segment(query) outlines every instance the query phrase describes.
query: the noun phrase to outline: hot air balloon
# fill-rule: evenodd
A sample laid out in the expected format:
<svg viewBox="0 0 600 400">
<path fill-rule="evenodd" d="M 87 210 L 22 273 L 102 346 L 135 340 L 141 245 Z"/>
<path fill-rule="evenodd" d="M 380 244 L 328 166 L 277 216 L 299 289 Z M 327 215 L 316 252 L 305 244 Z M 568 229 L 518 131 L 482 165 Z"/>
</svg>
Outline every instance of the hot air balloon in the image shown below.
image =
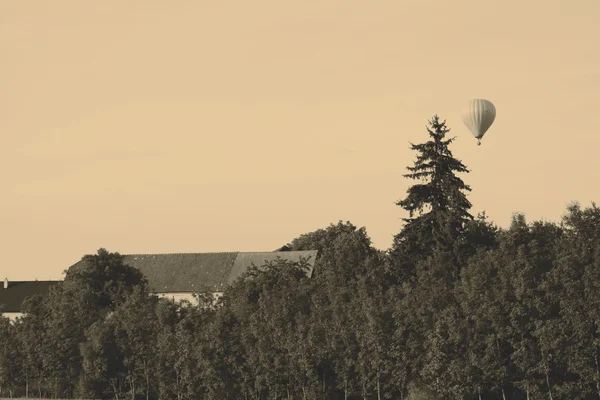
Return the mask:
<svg viewBox="0 0 600 400">
<path fill-rule="evenodd" d="M 490 101 L 483 99 L 472 99 L 462 112 L 462 118 L 464 123 L 473 134 L 478 141 L 478 145 L 481 145 L 481 139 L 493 123 L 496 116 L 496 110 L 494 105 Z"/>
</svg>

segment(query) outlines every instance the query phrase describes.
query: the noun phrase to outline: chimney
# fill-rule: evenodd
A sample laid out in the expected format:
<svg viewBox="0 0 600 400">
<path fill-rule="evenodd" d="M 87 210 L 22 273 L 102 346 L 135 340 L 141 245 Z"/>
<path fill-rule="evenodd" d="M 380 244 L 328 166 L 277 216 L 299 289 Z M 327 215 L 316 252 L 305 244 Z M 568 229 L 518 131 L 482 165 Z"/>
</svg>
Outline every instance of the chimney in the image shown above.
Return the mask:
<svg viewBox="0 0 600 400">
<path fill-rule="evenodd" d="M 8 287 L 8 280 L 9 279 L 5 278 L 4 283 L 4 289 L 7 289 Z"/>
</svg>

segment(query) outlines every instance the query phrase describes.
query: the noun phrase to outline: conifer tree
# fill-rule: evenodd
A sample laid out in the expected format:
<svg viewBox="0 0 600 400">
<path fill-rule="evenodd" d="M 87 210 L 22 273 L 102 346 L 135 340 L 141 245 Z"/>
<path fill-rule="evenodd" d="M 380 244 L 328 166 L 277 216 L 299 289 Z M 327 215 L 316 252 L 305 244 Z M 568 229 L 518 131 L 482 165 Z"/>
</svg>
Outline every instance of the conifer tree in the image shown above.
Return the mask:
<svg viewBox="0 0 600 400">
<path fill-rule="evenodd" d="M 451 130 L 446 127 L 446 121 L 440 121 L 438 116 L 434 115 L 427 130 L 431 139 L 421 144 L 411 144 L 411 148 L 419 153 L 413 167 L 406 168 L 411 172 L 403 177 L 422 181 L 408 189 L 406 198 L 395 203 L 410 213 L 410 218 L 404 218 L 405 226 L 394 238 L 390 254 L 392 275 L 401 280 L 414 275 L 417 262 L 425 259 L 434 252 L 439 250 L 459 254 L 464 239 L 465 225 L 474 218 L 469 212 L 471 205 L 463 191 L 472 190 L 455 173 L 470 172 L 461 161 L 453 157 L 449 147 L 455 138 L 446 139 L 446 134 Z"/>
</svg>

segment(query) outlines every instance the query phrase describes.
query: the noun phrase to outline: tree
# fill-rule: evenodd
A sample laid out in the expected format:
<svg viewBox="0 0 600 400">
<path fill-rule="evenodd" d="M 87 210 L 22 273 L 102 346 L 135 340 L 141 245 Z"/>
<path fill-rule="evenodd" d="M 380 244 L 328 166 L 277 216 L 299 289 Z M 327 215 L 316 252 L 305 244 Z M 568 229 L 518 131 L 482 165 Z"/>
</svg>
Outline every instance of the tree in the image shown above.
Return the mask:
<svg viewBox="0 0 600 400">
<path fill-rule="evenodd" d="M 81 371 L 82 360 L 78 345 L 85 340 L 84 332 L 91 322 L 90 317 L 94 315 L 82 300 L 86 297 L 72 291 L 65 291 L 62 285 L 58 285 L 50 289 L 44 299 L 48 312 L 43 321 L 46 345 L 42 348 L 44 367 L 48 380 L 48 388 L 55 398 L 73 396 L 78 385 Z"/>
<path fill-rule="evenodd" d="M 477 217 L 472 220 L 468 221 L 465 227 L 465 241 L 466 243 L 462 250 L 461 259 L 462 265 L 466 264 L 469 258 L 475 255 L 479 249 L 486 250 L 492 250 L 498 248 L 499 242 L 500 229 L 496 225 L 491 222 L 485 212 L 485 210 L 477 215 Z"/>
<path fill-rule="evenodd" d="M 40 295 L 35 295 L 25 299 L 23 303 L 22 308 L 24 315 L 16 326 L 19 339 L 21 343 L 23 361 L 23 369 L 26 398 L 30 393 L 30 385 L 35 382 L 39 397 L 42 397 L 44 372 L 43 354 L 43 350 L 47 342 L 44 327 L 44 322 L 48 317 L 48 310 L 44 301 L 44 297 Z"/>
<path fill-rule="evenodd" d="M 115 311 L 111 316 L 116 326 L 116 342 L 123 356 L 123 363 L 126 368 L 127 380 L 130 388 L 131 400 L 135 400 L 138 386 L 144 394 L 146 399 L 148 400 L 153 386 L 155 354 L 157 346 L 156 337 L 157 317 L 156 312 L 157 296 L 151 296 L 141 287 L 137 287 Z"/>
<path fill-rule="evenodd" d="M 182 400 L 184 397 L 184 374 L 183 372 L 185 363 L 182 359 L 189 355 L 191 347 L 194 343 L 190 343 L 191 338 L 185 338 L 188 340 L 180 341 L 177 332 L 178 326 L 189 311 L 191 304 L 174 302 L 164 298 L 159 300 L 156 307 L 157 325 L 156 329 L 157 333 L 156 364 L 156 377 L 158 389 L 158 397 Z"/>
<path fill-rule="evenodd" d="M 510 380 L 509 374 L 511 349 L 508 344 L 507 333 L 511 304 L 512 286 L 507 286 L 498 274 L 505 260 L 498 251 L 480 251 L 469 260 L 468 266 L 461 271 L 461 282 L 456 288 L 457 295 L 463 314 L 462 324 L 464 339 L 467 343 L 465 354 L 467 361 L 464 370 L 464 379 L 469 381 L 470 385 L 480 393 L 492 390 L 500 394 L 503 400 L 507 400 L 507 384 Z"/>
<path fill-rule="evenodd" d="M 369 391 L 374 391 L 377 395 L 377 399 L 388 398 L 394 388 L 390 381 L 392 370 L 393 362 L 389 355 L 390 344 L 393 331 L 393 321 L 391 317 L 391 308 L 383 284 L 376 282 L 370 282 L 364 278 L 359 281 L 356 293 L 351 305 L 352 312 L 349 316 L 354 325 L 350 330 L 357 336 L 358 351 L 356 369 L 364 399 Z"/>
<path fill-rule="evenodd" d="M 279 259 L 258 267 L 253 266 L 226 290 L 222 299 L 224 307 L 217 312 L 216 324 L 211 328 L 216 330 L 208 344 L 210 370 L 218 370 L 221 381 L 227 374 L 232 377 L 225 381 L 229 383 L 229 396 L 235 397 L 232 393 L 234 378 L 239 384 L 239 390 L 246 396 L 280 396 L 284 394 L 291 395 L 295 382 L 304 375 L 300 363 L 297 359 L 291 360 L 291 354 L 299 355 L 296 322 L 299 315 L 305 313 L 309 304 L 305 289 L 307 261 L 293 262 Z M 235 369 L 229 368 L 226 373 L 219 370 L 224 366 L 235 365 Z M 226 389 L 214 386 L 214 392 Z M 289 372 L 294 370 L 301 370 L 297 374 Z M 208 379 L 215 382 L 215 375 Z"/>
<path fill-rule="evenodd" d="M 555 391 L 562 398 L 583 398 L 600 396 L 600 317 L 600 250 L 600 209 L 592 202 L 592 207 L 582 210 L 578 203 L 568 205 L 567 213 L 563 218 L 564 233 L 561 238 L 555 258 L 555 265 L 544 284 L 544 303 L 551 317 L 540 323 L 535 331 L 544 352 L 544 361 L 548 367 Z"/>
<path fill-rule="evenodd" d="M 411 172 L 403 176 L 411 179 L 423 181 L 408 188 L 406 198 L 395 203 L 410 213 L 410 217 L 403 219 L 405 224 L 402 230 L 394 238 L 390 254 L 392 273 L 399 282 L 414 275 L 417 262 L 426 259 L 437 247 L 458 255 L 464 243 L 465 225 L 474 218 L 468 211 L 472 206 L 463 192 L 472 190 L 455 173 L 470 172 L 460 161 L 454 158 L 449 148 L 454 138 L 444 140 L 448 129 L 445 121 L 441 122 L 435 114 L 427 129 L 431 140 L 421 144 L 411 144 L 412 149 L 419 153 L 413 167 L 406 168 Z"/>
<path fill-rule="evenodd" d="M 422 384 L 435 391 L 437 395 L 447 398 L 452 394 L 448 375 L 450 371 L 449 361 L 457 354 L 451 347 L 455 338 L 447 336 L 451 332 L 446 328 L 460 322 L 456 311 L 457 303 L 454 292 L 454 283 L 451 278 L 454 264 L 452 259 L 448 252 L 440 251 L 434 253 L 425 260 L 416 264 L 417 273 L 414 283 L 406 282 L 402 288 L 402 301 L 397 311 L 402 315 L 402 319 L 398 321 L 396 339 L 404 345 L 395 347 L 404 347 L 406 353 L 404 357 L 409 364 L 409 374 L 405 377 L 414 384 Z"/>
<path fill-rule="evenodd" d="M 17 337 L 17 333 L 14 325 L 12 325 L 9 319 L 0 315 L 0 396 L 5 397 L 13 397 L 13 393 L 16 393 L 21 373 L 21 369 L 19 349 L 19 345 Z"/>
<path fill-rule="evenodd" d="M 345 223 L 339 221 L 336 225 L 332 224 L 326 228 L 303 234 L 284 247 L 292 251 L 309 250 L 318 250 L 314 268 L 313 276 L 317 281 L 335 278 L 340 282 L 353 281 L 368 272 L 367 261 L 376 255 L 377 250 L 372 247 L 372 242 L 364 227 L 359 229 L 349 221 Z"/>
<path fill-rule="evenodd" d="M 523 214 L 515 214 L 508 230 L 502 232 L 498 254 L 500 267 L 498 270 L 499 282 L 496 287 L 503 287 L 510 300 L 505 307 L 505 312 L 508 317 L 507 326 L 507 340 L 511 348 L 511 363 L 514 368 L 514 384 L 524 392 L 527 397 L 545 394 L 551 396 L 557 380 L 561 374 L 556 370 L 558 364 L 552 361 L 556 348 L 552 342 L 552 327 L 558 315 L 557 308 L 558 300 L 552 290 L 548 291 L 547 280 L 551 273 L 562 233 L 561 229 L 552 223 L 535 222 L 529 226 L 526 222 Z"/>
<path fill-rule="evenodd" d="M 148 284 L 140 271 L 123 263 L 123 257 L 117 253 L 111 253 L 101 247 L 96 255 L 87 255 L 82 258 L 83 262 L 69 269 L 62 284 L 54 288 L 41 300 L 45 314 L 41 323 L 45 332 L 42 349 L 43 373 L 49 382 L 48 388 L 54 396 L 73 395 L 76 388 L 84 389 L 89 386 L 85 381 L 87 375 L 80 372 L 84 369 L 82 364 L 83 360 L 79 346 L 87 341 L 85 331 L 96 322 L 105 318 L 107 314 L 117 308 L 138 288 L 146 293 Z"/>
<path fill-rule="evenodd" d="M 86 342 L 81 344 L 80 349 L 83 359 L 82 366 L 86 379 L 81 381 L 80 392 L 87 398 L 107 398 L 111 397 L 119 399 L 124 390 L 126 368 L 124 364 L 124 356 L 117 342 L 116 331 L 116 322 L 109 313 L 106 319 L 97 321 L 86 332 Z"/>
<path fill-rule="evenodd" d="M 576 202 L 571 204 L 567 208 L 567 212 L 563 217 L 563 225 L 567 235 L 567 240 L 563 243 L 572 250 L 579 253 L 583 262 L 590 263 L 594 260 L 594 251 L 600 243 L 600 208 L 593 202 L 592 206 L 582 210 L 580 204 Z"/>
<path fill-rule="evenodd" d="M 85 287 L 87 296 L 96 297 L 88 301 L 95 301 L 95 308 L 102 312 L 113 310 L 124 301 L 127 296 L 132 293 L 136 286 L 142 286 L 145 290 L 147 286 L 147 280 L 139 270 L 123 263 L 123 255 L 112 253 L 101 247 L 95 255 L 87 255 L 82 258 L 82 262 L 70 268 L 66 273 L 64 284 L 66 290 L 80 290 Z"/>
</svg>

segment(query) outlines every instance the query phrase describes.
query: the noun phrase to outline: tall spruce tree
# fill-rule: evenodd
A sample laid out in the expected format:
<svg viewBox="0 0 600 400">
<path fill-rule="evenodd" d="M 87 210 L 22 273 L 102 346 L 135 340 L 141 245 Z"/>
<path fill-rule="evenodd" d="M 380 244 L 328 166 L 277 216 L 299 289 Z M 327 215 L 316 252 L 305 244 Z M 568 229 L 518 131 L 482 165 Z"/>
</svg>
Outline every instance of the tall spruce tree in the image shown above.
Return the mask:
<svg viewBox="0 0 600 400">
<path fill-rule="evenodd" d="M 406 198 L 395 203 L 410 213 L 410 218 L 403 218 L 406 226 L 395 236 L 390 252 L 391 272 L 394 279 L 403 280 L 414 275 L 417 263 L 425 259 L 436 251 L 451 252 L 458 258 L 462 251 L 466 223 L 474 218 L 469 212 L 471 205 L 463 191 L 472 190 L 455 173 L 470 172 L 461 161 L 454 158 L 448 147 L 455 138 L 445 138 L 450 129 L 446 128 L 446 121 L 440 121 L 438 116 L 434 115 L 427 128 L 431 140 L 421 144 L 411 144 L 412 149 L 419 153 L 413 167 L 406 167 L 411 172 L 403 177 L 422 181 L 408 189 Z"/>
</svg>

